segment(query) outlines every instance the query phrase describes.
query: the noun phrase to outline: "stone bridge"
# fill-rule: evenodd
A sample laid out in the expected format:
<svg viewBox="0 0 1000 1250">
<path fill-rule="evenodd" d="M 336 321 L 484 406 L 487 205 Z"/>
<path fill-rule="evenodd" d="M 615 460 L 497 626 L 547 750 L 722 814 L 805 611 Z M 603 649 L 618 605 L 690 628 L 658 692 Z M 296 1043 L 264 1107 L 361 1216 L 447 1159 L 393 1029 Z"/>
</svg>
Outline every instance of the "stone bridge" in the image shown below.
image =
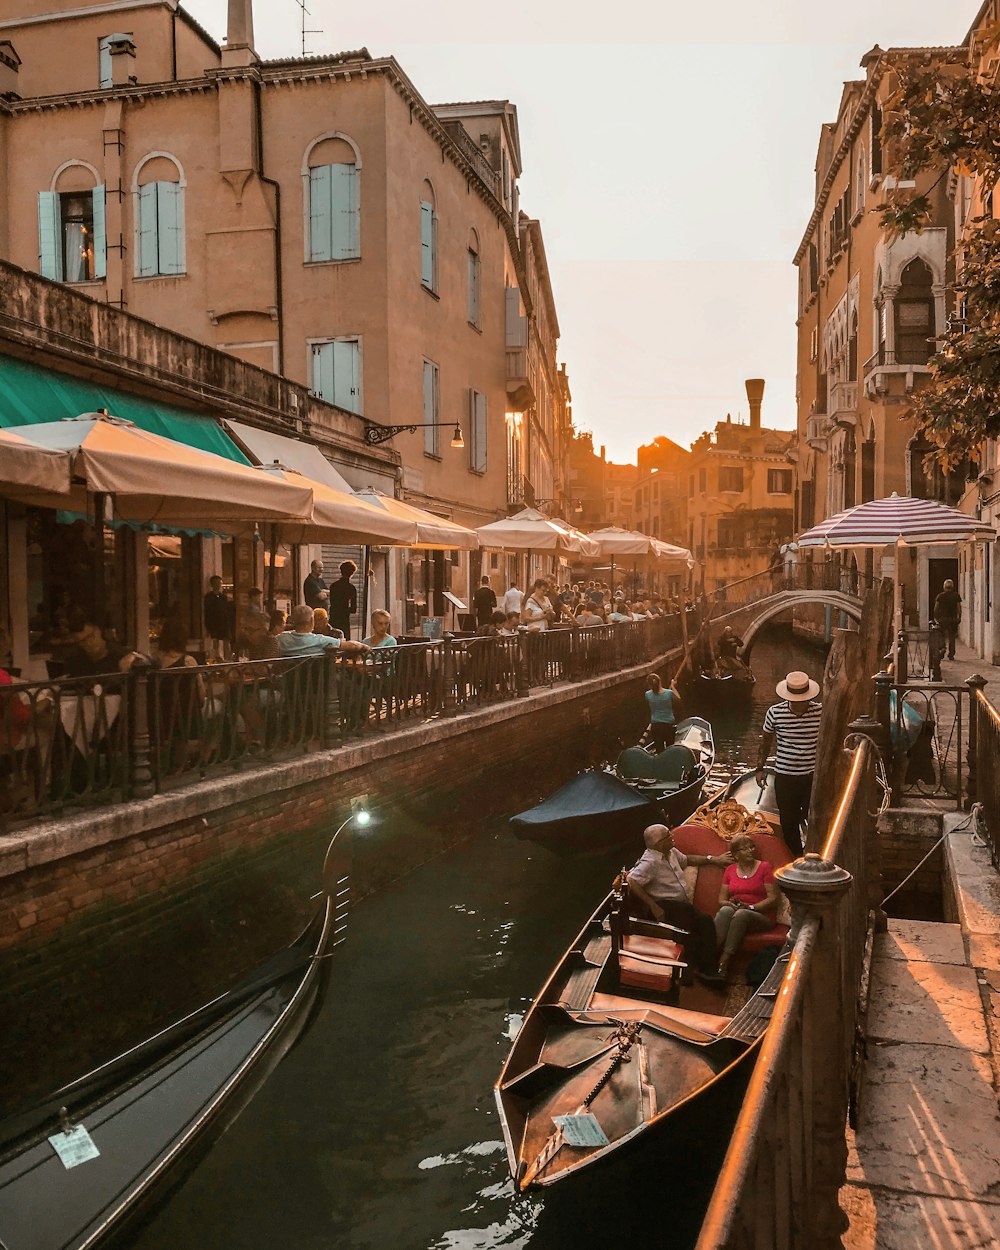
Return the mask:
<svg viewBox="0 0 1000 1250">
<path fill-rule="evenodd" d="M 821 565 L 804 565 L 772 572 L 768 571 L 718 589 L 708 594 L 712 624 L 716 631 L 729 624 L 744 641 L 743 659 L 749 656 L 756 636 L 762 627 L 775 617 L 796 607 L 811 603 L 830 608 L 860 623 L 864 588 L 855 577 L 842 579 L 840 568 Z"/>
</svg>

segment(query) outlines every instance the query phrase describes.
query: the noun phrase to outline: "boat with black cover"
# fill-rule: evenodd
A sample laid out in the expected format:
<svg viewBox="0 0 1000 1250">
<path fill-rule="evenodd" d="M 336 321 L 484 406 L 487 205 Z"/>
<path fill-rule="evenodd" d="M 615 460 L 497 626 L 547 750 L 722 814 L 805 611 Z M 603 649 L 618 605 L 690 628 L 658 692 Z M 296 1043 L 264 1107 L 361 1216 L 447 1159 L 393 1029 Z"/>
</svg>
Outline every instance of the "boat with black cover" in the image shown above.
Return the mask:
<svg viewBox="0 0 1000 1250">
<path fill-rule="evenodd" d="M 329 951 L 342 935 L 349 892 L 346 858 L 333 841 L 326 854 L 320 903 L 303 934 L 234 987 L 146 1041 L 54 1093 L 32 1109 L 0 1123 L 0 1245 L 5 1250 L 87 1250 L 121 1234 L 235 1118 L 308 1025 L 319 1004 L 330 971 Z"/>
<path fill-rule="evenodd" d="M 699 717 L 689 717 L 676 725 L 674 744 L 658 753 L 648 747 L 629 747 L 622 752 L 615 765 L 615 775 L 635 786 L 642 793 L 656 800 L 668 825 L 680 824 L 695 810 L 702 798 L 704 786 L 715 760 L 715 743 L 710 722 Z"/>
</svg>

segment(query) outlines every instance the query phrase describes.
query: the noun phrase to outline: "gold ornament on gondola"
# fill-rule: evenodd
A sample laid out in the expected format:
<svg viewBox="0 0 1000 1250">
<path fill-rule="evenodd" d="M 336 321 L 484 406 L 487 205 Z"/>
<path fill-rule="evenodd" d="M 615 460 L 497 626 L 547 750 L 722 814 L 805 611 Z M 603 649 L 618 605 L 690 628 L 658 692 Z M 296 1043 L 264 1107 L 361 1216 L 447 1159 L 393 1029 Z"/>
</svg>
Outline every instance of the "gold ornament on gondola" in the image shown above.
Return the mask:
<svg viewBox="0 0 1000 1250">
<path fill-rule="evenodd" d="M 730 798 L 716 804 L 704 804 L 685 823 L 702 825 L 712 830 L 728 842 L 739 835 L 750 833 L 770 834 L 773 832 L 769 824 L 759 812 L 751 812 L 740 804 L 735 798 Z"/>
</svg>

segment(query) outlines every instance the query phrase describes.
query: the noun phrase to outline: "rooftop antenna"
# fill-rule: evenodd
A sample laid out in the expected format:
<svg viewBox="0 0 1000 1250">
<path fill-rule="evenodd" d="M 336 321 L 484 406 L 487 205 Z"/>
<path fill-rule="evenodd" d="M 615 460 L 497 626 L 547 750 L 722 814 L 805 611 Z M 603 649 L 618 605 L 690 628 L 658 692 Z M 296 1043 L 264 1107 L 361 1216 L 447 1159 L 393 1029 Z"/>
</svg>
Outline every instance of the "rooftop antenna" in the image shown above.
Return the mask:
<svg viewBox="0 0 1000 1250">
<path fill-rule="evenodd" d="M 311 34 L 319 34 L 323 33 L 322 29 L 311 29 L 307 28 L 307 16 L 311 16 L 311 12 L 306 5 L 305 0 L 295 0 L 301 11 L 301 55 L 304 57 L 308 55 L 307 50 L 307 36 Z"/>
</svg>

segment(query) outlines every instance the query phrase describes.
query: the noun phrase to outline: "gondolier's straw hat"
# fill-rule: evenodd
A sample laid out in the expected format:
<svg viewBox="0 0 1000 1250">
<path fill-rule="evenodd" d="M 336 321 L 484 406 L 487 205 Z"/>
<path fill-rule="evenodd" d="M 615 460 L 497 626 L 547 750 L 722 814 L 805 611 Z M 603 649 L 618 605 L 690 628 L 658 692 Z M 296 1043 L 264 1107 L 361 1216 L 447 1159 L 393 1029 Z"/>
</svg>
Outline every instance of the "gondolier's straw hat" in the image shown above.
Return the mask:
<svg viewBox="0 0 1000 1250">
<path fill-rule="evenodd" d="M 819 693 L 820 688 L 818 683 L 802 671 L 794 671 L 787 674 L 785 679 L 778 682 L 775 689 L 778 696 L 786 701 L 793 702 L 811 700 Z"/>
</svg>

